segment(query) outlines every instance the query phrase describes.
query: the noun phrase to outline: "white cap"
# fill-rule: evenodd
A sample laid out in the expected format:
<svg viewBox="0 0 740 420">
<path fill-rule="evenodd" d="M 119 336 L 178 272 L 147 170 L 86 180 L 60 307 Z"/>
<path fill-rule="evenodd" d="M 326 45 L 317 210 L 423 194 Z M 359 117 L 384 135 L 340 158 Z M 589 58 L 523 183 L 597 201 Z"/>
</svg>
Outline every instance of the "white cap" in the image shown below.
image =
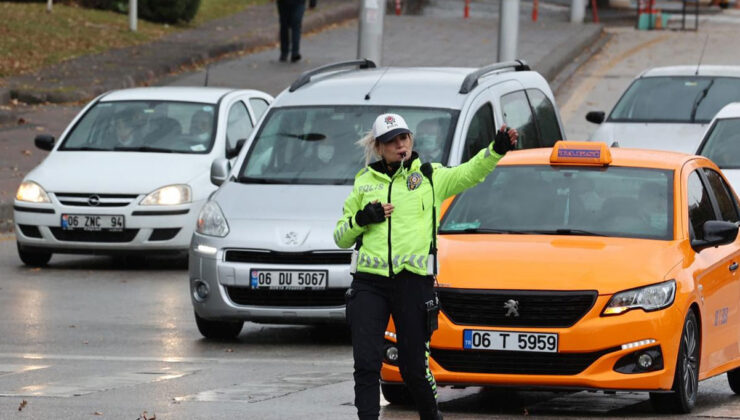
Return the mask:
<svg viewBox="0 0 740 420">
<path fill-rule="evenodd" d="M 411 133 L 404 119 L 400 115 L 388 113 L 389 114 L 383 114 L 377 117 L 373 125 L 373 137 L 381 143 L 387 143 L 398 135 L 406 133 L 411 135 Z"/>
</svg>

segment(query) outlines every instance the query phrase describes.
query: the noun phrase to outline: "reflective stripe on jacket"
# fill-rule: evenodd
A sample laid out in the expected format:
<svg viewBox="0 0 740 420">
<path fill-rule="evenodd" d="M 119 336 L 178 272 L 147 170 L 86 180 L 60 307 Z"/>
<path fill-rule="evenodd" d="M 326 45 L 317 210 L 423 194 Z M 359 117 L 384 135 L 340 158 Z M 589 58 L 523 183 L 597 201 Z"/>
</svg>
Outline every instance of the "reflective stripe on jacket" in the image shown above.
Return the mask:
<svg viewBox="0 0 740 420">
<path fill-rule="evenodd" d="M 361 235 L 362 239 L 357 260 L 357 271 L 390 277 L 404 269 L 417 274 L 426 275 L 432 236 L 432 216 L 433 196 L 436 200 L 437 209 L 444 200 L 482 182 L 495 167 L 502 156 L 494 152 L 491 144 L 467 162 L 452 168 L 445 167 L 437 163 L 433 164 L 433 176 L 434 194 L 430 182 L 422 174 L 420 169 L 422 162 L 413 154 L 410 162 L 397 170 L 392 177 L 376 168 L 382 168 L 377 162 L 364 168 L 356 175 L 353 190 L 344 203 L 343 216 L 337 223 L 334 233 L 334 240 L 340 248 L 351 248 Z M 363 227 L 356 225 L 355 214 L 375 199 L 382 204 L 391 202 L 395 207 L 391 217 L 380 223 L 374 223 Z"/>
</svg>

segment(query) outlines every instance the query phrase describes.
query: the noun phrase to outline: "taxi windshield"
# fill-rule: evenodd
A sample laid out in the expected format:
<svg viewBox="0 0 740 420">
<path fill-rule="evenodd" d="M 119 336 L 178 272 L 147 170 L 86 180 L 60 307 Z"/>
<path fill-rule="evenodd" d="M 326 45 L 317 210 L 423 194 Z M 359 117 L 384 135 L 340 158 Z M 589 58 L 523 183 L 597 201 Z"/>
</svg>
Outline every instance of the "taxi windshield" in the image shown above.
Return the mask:
<svg viewBox="0 0 740 420">
<path fill-rule="evenodd" d="M 414 134 L 414 150 L 418 152 L 423 162 L 446 162 L 449 147 L 454 130 L 458 112 L 445 109 L 368 106 L 316 106 L 308 107 L 276 108 L 268 114 L 262 128 L 253 141 L 240 173 L 239 181 L 245 183 L 308 184 L 352 184 L 356 174 L 364 165 L 363 152 L 355 143 L 370 130 L 376 117 L 383 113 L 397 113 L 403 117 Z"/>
<path fill-rule="evenodd" d="M 448 209 L 441 224 L 440 233 L 496 233 L 607 236 L 669 240 L 673 238 L 673 216 L 672 171 L 646 168 L 620 167 L 537 166 L 500 166 L 482 183 L 458 196 Z"/>
<path fill-rule="evenodd" d="M 740 78 L 725 77 L 683 76 L 681 77 L 646 77 L 638 79 L 628 88 L 615 106 L 609 118 L 610 122 L 652 122 L 675 123 L 708 123 L 721 108 L 731 102 L 737 101 L 740 96 Z"/>
<path fill-rule="evenodd" d="M 714 125 L 712 126 L 699 154 L 713 160 L 721 169 L 740 169 L 740 118 L 729 118 L 727 119 L 718 119 Z"/>
<path fill-rule="evenodd" d="M 173 153 L 208 153 L 212 148 L 215 129 L 215 106 L 209 104 L 163 101 L 118 101 L 114 102 L 99 102 L 88 110 L 65 139 L 59 150 L 64 151 L 99 151 Z"/>
</svg>

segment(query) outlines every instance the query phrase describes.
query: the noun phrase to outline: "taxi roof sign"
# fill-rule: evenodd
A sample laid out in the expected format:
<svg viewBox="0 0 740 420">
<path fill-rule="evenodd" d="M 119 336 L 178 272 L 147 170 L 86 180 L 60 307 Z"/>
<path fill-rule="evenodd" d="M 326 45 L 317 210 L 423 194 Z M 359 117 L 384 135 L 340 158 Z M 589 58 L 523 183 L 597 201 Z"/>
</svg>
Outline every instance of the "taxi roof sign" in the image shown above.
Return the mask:
<svg viewBox="0 0 740 420">
<path fill-rule="evenodd" d="M 555 143 L 550 158 L 550 163 L 554 165 L 575 165 L 604 166 L 609 165 L 612 161 L 610 150 L 606 144 L 601 142 L 571 141 L 564 141 L 562 140 Z"/>
</svg>

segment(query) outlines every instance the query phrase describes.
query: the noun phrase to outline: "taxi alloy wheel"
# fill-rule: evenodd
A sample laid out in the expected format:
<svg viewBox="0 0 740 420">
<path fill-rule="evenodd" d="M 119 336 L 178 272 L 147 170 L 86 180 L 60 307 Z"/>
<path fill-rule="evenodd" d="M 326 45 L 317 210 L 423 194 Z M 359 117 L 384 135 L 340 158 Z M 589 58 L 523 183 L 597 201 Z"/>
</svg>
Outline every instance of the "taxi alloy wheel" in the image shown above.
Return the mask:
<svg viewBox="0 0 740 420">
<path fill-rule="evenodd" d="M 196 312 L 195 315 L 196 323 L 199 331 L 205 338 L 217 340 L 233 340 L 238 336 L 242 329 L 243 325 L 243 321 L 216 321 L 208 320 L 199 316 Z"/>
<path fill-rule="evenodd" d="M 668 393 L 650 393 L 650 399 L 653 406 L 658 412 L 679 413 L 690 413 L 695 403 L 698 392 L 699 350 L 699 333 L 697 319 L 693 311 L 689 311 L 683 327 L 672 392 Z"/>
<path fill-rule="evenodd" d="M 390 404 L 403 405 L 409 405 L 414 403 L 413 398 L 410 392 L 407 387 L 403 384 L 381 384 L 381 389 L 383 396 Z"/>
<path fill-rule="evenodd" d="M 727 372 L 727 376 L 730 387 L 734 393 L 740 395 L 740 367 L 735 369 Z"/>
<path fill-rule="evenodd" d="M 50 260 L 52 256 L 52 252 L 33 251 L 23 250 L 19 243 L 17 241 L 17 248 L 18 254 L 22 262 L 26 265 L 32 267 L 41 267 L 46 265 Z"/>
</svg>

